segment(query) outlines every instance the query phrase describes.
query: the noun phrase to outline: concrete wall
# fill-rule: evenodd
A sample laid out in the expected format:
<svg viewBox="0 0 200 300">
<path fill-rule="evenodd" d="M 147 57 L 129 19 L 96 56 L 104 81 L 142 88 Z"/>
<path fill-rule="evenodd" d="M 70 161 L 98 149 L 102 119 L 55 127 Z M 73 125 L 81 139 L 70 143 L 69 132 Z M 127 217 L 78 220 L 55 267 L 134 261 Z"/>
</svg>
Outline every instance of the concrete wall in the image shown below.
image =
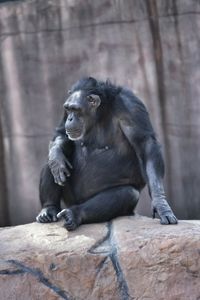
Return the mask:
<svg viewBox="0 0 200 300">
<path fill-rule="evenodd" d="M 89 75 L 102 79 L 110 78 L 114 82 L 133 89 L 149 109 L 152 121 L 163 147 L 166 163 L 166 188 L 170 204 L 179 218 L 200 218 L 199 188 L 200 182 L 199 164 L 200 160 L 200 120 L 199 116 L 200 110 L 200 2 L 195 0 L 148 0 L 103 0 L 99 1 L 87 0 L 33 0 L 10 2 L 0 4 L 0 91 L 1 119 L 4 147 L 1 162 L 1 185 L 4 190 L 0 197 L 2 215 L 6 214 L 5 199 L 7 200 L 11 223 L 16 224 L 32 221 L 39 210 L 38 191 L 39 172 L 47 156 L 48 143 L 59 120 L 66 93 L 72 83 L 81 77 Z M 138 209 L 146 214 L 150 213 L 149 198 L 144 194 Z M 4 180 L 6 176 L 6 187 Z"/>
</svg>

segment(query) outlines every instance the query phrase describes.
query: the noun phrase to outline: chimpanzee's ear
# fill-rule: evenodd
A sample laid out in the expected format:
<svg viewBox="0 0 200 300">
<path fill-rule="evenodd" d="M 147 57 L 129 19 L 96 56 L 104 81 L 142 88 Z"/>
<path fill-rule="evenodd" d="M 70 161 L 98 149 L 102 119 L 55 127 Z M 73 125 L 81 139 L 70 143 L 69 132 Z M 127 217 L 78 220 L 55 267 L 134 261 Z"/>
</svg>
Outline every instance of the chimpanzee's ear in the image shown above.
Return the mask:
<svg viewBox="0 0 200 300">
<path fill-rule="evenodd" d="M 88 80 L 94 85 L 98 84 L 97 83 L 97 80 L 94 78 L 90 76 L 89 78 L 88 76 Z"/>
<path fill-rule="evenodd" d="M 96 107 L 96 108 L 100 106 L 101 102 L 101 100 L 99 96 L 100 95 L 92 94 L 88 96 L 87 97 L 88 101 L 92 106 Z"/>
</svg>

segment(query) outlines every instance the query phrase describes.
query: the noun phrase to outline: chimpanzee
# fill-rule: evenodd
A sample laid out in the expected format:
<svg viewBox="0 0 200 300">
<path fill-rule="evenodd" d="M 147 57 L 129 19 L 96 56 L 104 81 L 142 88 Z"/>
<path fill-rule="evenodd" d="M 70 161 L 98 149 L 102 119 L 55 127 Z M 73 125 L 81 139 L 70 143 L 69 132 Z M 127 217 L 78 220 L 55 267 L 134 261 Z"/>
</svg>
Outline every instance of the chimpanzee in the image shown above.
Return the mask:
<svg viewBox="0 0 200 300">
<path fill-rule="evenodd" d="M 102 82 L 90 77 L 79 80 L 73 85 L 64 104 L 64 116 L 49 147 L 49 153 L 48 162 L 44 167 L 41 173 L 40 184 L 40 198 L 43 209 L 36 218 L 38 222 L 54 222 L 64 217 L 66 230 L 75 230 L 80 224 L 108 221 L 115 217 L 132 214 L 139 199 L 140 192 L 147 183 L 152 201 L 153 218 L 156 212 L 159 216 L 161 224 L 177 224 L 177 219 L 167 202 L 162 182 L 164 174 L 164 165 L 160 149 L 145 106 L 131 91 L 123 87 L 115 86 L 110 81 Z M 60 202 L 63 198 L 68 208 L 61 211 Z"/>
</svg>

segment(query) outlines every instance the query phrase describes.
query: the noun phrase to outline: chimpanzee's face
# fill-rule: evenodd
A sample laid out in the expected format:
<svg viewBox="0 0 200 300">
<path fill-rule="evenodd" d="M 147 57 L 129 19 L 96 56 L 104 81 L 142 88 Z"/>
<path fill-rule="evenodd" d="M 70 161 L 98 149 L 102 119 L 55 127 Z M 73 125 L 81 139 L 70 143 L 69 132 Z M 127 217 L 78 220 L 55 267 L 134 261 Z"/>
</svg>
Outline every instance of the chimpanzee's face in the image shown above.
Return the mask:
<svg viewBox="0 0 200 300">
<path fill-rule="evenodd" d="M 68 98 L 64 104 L 64 107 L 67 113 L 67 119 L 65 125 L 66 134 L 67 134 L 70 140 L 78 140 L 83 138 L 85 134 L 89 131 L 92 126 L 94 125 L 96 116 L 96 111 L 99 106 L 101 102 L 100 97 L 97 95 L 88 93 L 85 91 L 78 90 L 70 94 Z"/>
</svg>

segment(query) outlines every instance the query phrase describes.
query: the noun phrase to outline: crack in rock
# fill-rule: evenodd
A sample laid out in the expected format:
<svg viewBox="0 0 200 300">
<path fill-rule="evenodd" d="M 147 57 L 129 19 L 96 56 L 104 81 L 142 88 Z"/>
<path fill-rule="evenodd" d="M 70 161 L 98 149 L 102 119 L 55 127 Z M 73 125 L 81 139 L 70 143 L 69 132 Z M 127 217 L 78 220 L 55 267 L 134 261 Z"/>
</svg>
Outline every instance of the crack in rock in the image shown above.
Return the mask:
<svg viewBox="0 0 200 300">
<path fill-rule="evenodd" d="M 107 256 L 102 262 L 100 265 L 100 269 L 102 268 L 104 264 L 108 257 L 111 260 L 117 279 L 119 295 L 121 300 L 126 300 L 135 299 L 129 295 L 129 289 L 122 269 L 120 265 L 119 258 L 118 260 L 117 246 L 114 238 L 113 231 L 112 221 L 107 224 L 107 234 L 100 240 L 95 243 L 88 251 L 89 253 L 94 254 L 106 254 Z"/>
<path fill-rule="evenodd" d="M 88 251 L 91 254 L 105 254 L 109 255 L 110 254 L 112 250 L 111 251 L 110 238 L 110 225 L 108 222 L 107 227 L 107 234 L 101 239 L 96 242 Z"/>
<path fill-rule="evenodd" d="M 11 270 L 5 269 L 0 271 L 0 275 L 17 275 L 27 273 L 23 270 L 18 269 L 14 270 Z"/>
<path fill-rule="evenodd" d="M 74 298 L 70 296 L 64 291 L 59 287 L 50 282 L 48 278 L 45 277 L 43 273 L 39 269 L 31 268 L 26 266 L 20 262 L 16 260 L 8 260 L 6 262 L 11 264 L 19 268 L 19 269 L 11 271 L 12 270 L 4 270 L 0 271 L 0 274 L 5 275 L 12 275 L 23 274 L 27 273 L 37 278 L 39 282 L 40 282 L 49 288 L 63 299 L 68 300 L 75 300 Z"/>
<path fill-rule="evenodd" d="M 112 222 L 110 222 L 109 226 L 110 230 L 110 234 L 109 238 L 112 251 L 111 252 L 109 255 L 110 258 L 116 274 L 118 285 L 119 293 L 120 291 L 121 300 L 126 300 L 135 299 L 129 295 L 129 290 L 127 282 L 120 264 L 117 251 L 117 247 L 116 242 L 114 238 Z"/>
</svg>

